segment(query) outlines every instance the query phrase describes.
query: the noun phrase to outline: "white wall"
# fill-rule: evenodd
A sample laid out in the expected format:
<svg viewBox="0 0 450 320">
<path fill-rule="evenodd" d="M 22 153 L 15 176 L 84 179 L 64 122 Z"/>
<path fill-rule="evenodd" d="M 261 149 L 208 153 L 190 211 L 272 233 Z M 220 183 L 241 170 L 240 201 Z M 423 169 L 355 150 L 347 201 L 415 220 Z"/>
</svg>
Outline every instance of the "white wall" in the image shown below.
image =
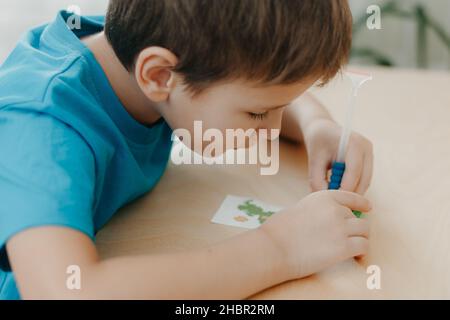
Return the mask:
<svg viewBox="0 0 450 320">
<path fill-rule="evenodd" d="M 410 21 L 382 15 L 382 30 L 376 30 L 370 31 L 366 29 L 354 39 L 355 46 L 373 47 L 378 49 L 395 61 L 396 65 L 403 67 L 416 67 L 416 24 Z M 444 29 L 450 34 L 450 0 L 397 0 L 398 6 L 407 11 L 411 11 L 413 7 L 417 4 L 423 5 L 430 16 L 441 24 Z M 450 54 L 444 45 L 440 43 L 436 37 L 430 33 L 428 49 L 430 64 L 429 68 L 438 69 L 450 69 Z M 357 18 L 365 14 L 368 6 L 374 4 L 381 6 L 390 0 L 349 0 L 353 11 L 353 15 Z"/>
<path fill-rule="evenodd" d="M 81 14 L 92 15 L 104 14 L 109 0 L 0 0 L 0 61 L 1 63 L 14 46 L 16 42 L 24 32 L 33 27 L 53 20 L 58 10 L 66 9 L 71 5 L 77 5 L 81 10 Z"/>
</svg>

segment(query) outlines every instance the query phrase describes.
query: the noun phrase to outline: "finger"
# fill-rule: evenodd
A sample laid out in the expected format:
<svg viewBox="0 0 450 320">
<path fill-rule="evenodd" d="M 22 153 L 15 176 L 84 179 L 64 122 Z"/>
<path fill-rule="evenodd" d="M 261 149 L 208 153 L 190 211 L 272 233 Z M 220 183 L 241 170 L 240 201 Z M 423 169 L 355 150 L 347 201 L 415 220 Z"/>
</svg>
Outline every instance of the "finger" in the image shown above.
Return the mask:
<svg viewBox="0 0 450 320">
<path fill-rule="evenodd" d="M 350 191 L 355 191 L 357 186 L 359 183 L 363 168 L 364 162 L 364 156 L 355 148 L 350 148 L 347 154 L 345 159 L 346 167 L 343 177 L 341 185 L 341 190 Z"/>
<path fill-rule="evenodd" d="M 373 154 L 371 151 L 370 153 L 365 155 L 364 158 L 364 167 L 360 180 L 358 187 L 356 189 L 356 193 L 358 193 L 362 195 L 366 193 L 370 185 L 371 179 L 372 181 L 373 169 Z"/>
<path fill-rule="evenodd" d="M 326 191 L 333 197 L 333 199 L 341 205 L 356 211 L 367 212 L 371 210 L 371 203 L 367 199 L 360 195 L 352 192 L 337 190 L 330 190 Z"/>
<path fill-rule="evenodd" d="M 348 257 L 357 257 L 365 255 L 368 253 L 369 246 L 369 242 L 366 238 L 362 237 L 349 237 L 348 240 L 347 244 L 348 248 Z"/>
<path fill-rule="evenodd" d="M 347 219 L 355 218 L 355 216 L 352 210 L 346 207 L 343 207 L 344 211 L 344 218 Z"/>
<path fill-rule="evenodd" d="M 328 188 L 327 173 L 330 167 L 330 163 L 325 157 L 310 163 L 310 175 L 309 179 L 311 188 L 313 192 L 329 189 Z"/>
<path fill-rule="evenodd" d="M 358 219 L 353 216 L 353 218 L 350 218 L 346 220 L 347 235 L 350 237 L 361 237 L 368 238 L 369 236 L 369 224 L 368 220 Z"/>
</svg>

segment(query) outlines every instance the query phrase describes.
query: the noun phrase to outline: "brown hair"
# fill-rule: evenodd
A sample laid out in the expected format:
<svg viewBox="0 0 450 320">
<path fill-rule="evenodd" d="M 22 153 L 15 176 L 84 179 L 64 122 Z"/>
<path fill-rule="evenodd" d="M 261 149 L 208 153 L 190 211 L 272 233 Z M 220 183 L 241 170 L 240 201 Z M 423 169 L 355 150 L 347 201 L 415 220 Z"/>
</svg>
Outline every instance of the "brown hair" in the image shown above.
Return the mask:
<svg viewBox="0 0 450 320">
<path fill-rule="evenodd" d="M 351 45 L 352 25 L 352 17 L 347 0 L 110 0 L 106 19 L 105 34 L 119 59 L 129 71 L 133 68 L 138 54 L 148 46 L 159 46 L 168 49 L 178 57 L 179 62 L 174 71 L 184 76 L 185 82 L 194 90 L 203 88 L 215 82 L 222 80 L 241 78 L 267 83 L 282 84 L 291 84 L 313 76 L 320 77 L 322 84 L 328 82 L 347 61 Z"/>
</svg>

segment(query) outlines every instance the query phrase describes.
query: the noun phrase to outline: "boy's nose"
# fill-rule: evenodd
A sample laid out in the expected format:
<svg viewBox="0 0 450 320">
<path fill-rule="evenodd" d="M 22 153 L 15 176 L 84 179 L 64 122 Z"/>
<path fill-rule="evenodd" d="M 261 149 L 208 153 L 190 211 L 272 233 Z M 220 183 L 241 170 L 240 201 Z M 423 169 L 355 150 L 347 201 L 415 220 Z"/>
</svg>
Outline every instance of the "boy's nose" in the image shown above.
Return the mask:
<svg viewBox="0 0 450 320">
<path fill-rule="evenodd" d="M 263 129 L 265 130 L 267 134 L 266 133 L 267 140 L 275 140 L 279 138 L 281 130 L 282 122 L 282 113 L 280 113 L 280 115 L 272 118 L 269 122 L 265 124 L 265 126 L 258 129 L 258 134 L 260 133 L 259 130 Z"/>
<path fill-rule="evenodd" d="M 258 136 L 264 135 L 264 136 L 268 141 L 272 141 L 278 139 L 280 135 L 281 127 L 282 126 L 277 126 L 279 127 L 266 127 L 258 129 Z"/>
</svg>

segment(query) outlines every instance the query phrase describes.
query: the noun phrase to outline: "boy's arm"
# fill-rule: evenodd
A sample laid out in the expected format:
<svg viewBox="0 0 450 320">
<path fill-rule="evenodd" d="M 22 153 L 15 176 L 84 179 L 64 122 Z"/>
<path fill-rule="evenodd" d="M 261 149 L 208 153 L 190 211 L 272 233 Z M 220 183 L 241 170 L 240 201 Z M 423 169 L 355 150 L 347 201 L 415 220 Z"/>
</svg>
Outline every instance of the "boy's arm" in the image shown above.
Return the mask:
<svg viewBox="0 0 450 320">
<path fill-rule="evenodd" d="M 101 261 L 94 245 L 89 237 L 78 231 L 61 227 L 42 227 L 23 231 L 12 238 L 7 245 L 8 255 L 23 299 L 184 299 L 214 299 L 245 298 L 274 284 L 285 281 L 280 254 L 264 233 L 259 231 L 251 231 L 207 249 L 184 253 L 116 258 Z M 81 290 L 68 290 L 66 283 L 71 274 L 66 273 L 70 265 L 80 266 Z"/>
<path fill-rule="evenodd" d="M 366 212 L 372 207 L 367 200 L 354 193 L 339 191 L 324 191 L 309 195 L 293 206 L 280 211 L 256 230 L 248 231 L 238 236 L 205 249 L 184 253 L 117 258 L 101 261 L 94 245 L 89 237 L 78 231 L 62 227 L 38 227 L 25 230 L 12 237 L 7 244 L 8 255 L 22 298 L 29 299 L 208 299 L 233 299 L 244 298 L 278 283 L 311 275 L 348 258 L 367 254 L 368 220 L 354 218 L 351 209 Z M 66 284 L 75 284 L 70 279 L 76 279 L 76 274 L 67 274 L 68 267 L 79 266 L 81 290 L 69 290 Z"/>
<path fill-rule="evenodd" d="M 306 93 L 296 100 L 287 107 L 283 116 L 283 121 L 281 131 L 281 137 L 298 143 L 303 142 L 304 137 L 303 133 L 309 124 L 318 119 L 324 119 L 333 121 L 332 117 L 323 105 L 310 93 Z"/>
</svg>

